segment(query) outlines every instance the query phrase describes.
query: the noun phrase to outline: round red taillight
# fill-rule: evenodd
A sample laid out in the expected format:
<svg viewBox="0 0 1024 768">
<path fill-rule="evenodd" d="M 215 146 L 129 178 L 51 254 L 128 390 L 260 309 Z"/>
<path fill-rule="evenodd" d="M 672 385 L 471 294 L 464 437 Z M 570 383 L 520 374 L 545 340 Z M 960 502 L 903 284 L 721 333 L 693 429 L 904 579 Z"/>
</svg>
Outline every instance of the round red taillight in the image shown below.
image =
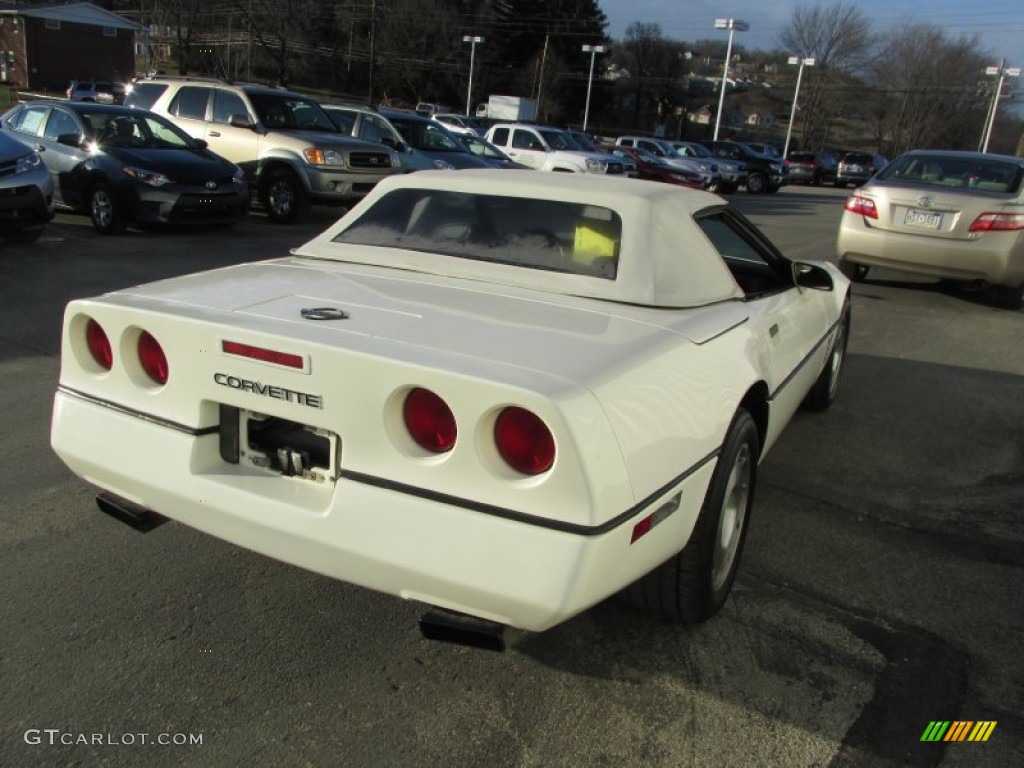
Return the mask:
<svg viewBox="0 0 1024 768">
<path fill-rule="evenodd" d="M 109 371 L 112 367 L 113 357 L 112 347 L 104 330 L 94 319 L 89 319 L 85 331 L 87 347 L 96 362 L 103 368 Z"/>
<path fill-rule="evenodd" d="M 454 446 L 457 435 L 457 427 L 453 413 L 444 401 L 437 394 L 422 388 L 414 388 L 407 394 L 403 407 L 403 415 L 406 427 L 414 441 L 421 447 L 433 453 L 443 453 L 448 451 Z"/>
<path fill-rule="evenodd" d="M 554 439 L 550 431 L 543 421 L 530 411 L 517 407 L 510 407 L 503 410 L 497 419 L 494 430 L 495 443 L 500 456 L 514 469 L 526 475 L 537 475 L 550 469 L 553 464 L 556 452 Z"/>
<path fill-rule="evenodd" d="M 140 334 L 138 342 L 138 354 L 142 368 L 151 379 L 158 384 L 165 385 L 169 376 L 169 368 L 166 356 L 161 346 L 152 335 L 145 331 Z"/>
</svg>

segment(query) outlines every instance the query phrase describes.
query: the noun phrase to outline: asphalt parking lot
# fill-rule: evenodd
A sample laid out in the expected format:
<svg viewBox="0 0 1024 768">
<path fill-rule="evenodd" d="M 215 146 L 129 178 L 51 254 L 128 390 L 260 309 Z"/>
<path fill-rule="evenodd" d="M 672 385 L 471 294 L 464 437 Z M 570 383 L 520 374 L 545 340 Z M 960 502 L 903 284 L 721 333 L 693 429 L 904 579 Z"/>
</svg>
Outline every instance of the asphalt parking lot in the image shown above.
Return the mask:
<svg viewBox="0 0 1024 768">
<path fill-rule="evenodd" d="M 880 271 L 855 288 L 848 366 L 833 410 L 797 416 L 761 467 L 756 506 L 736 588 L 721 615 L 699 627 L 676 626 L 642 615 L 613 599 L 542 635 L 512 632 L 504 655 L 422 640 L 417 628 L 421 607 L 279 564 L 172 523 L 144 536 L 97 512 L 90 487 L 70 474 L 48 448 L 49 411 L 57 377 L 61 312 L 67 300 L 149 280 L 283 254 L 332 222 L 333 212 L 315 208 L 300 226 L 278 227 L 259 214 L 231 230 L 133 231 L 114 239 L 96 234 L 85 217 L 60 214 L 37 244 L 0 249 L 0 411 L 4 419 L 0 466 L 0 766 L 223 766 L 1007 766 L 1024 764 L 1024 491 L 1024 314 L 990 307 L 980 295 Z M 733 199 L 786 253 L 803 258 L 830 258 L 845 191 L 826 188 L 787 188 L 772 196 L 735 195 Z M 995 721 L 987 742 L 921 742 L 931 721 Z"/>
</svg>

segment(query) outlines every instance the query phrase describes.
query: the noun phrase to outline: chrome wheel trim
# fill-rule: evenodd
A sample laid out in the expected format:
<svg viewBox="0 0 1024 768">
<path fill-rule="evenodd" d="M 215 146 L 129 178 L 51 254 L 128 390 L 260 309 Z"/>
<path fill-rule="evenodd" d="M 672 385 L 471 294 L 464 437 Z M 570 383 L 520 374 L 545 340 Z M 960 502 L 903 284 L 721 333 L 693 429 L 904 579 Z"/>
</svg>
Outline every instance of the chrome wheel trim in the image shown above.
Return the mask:
<svg viewBox="0 0 1024 768">
<path fill-rule="evenodd" d="M 277 179 L 270 186 L 268 196 L 270 206 L 277 215 L 282 216 L 287 216 L 294 209 L 295 203 L 295 192 L 291 183 L 286 179 Z"/>
<path fill-rule="evenodd" d="M 846 338 L 848 331 L 847 325 L 844 319 L 840 324 L 835 342 L 830 359 L 829 399 L 834 399 L 838 389 L 840 374 L 845 358 Z"/>
<path fill-rule="evenodd" d="M 727 582 L 734 565 L 745 525 L 751 490 L 753 468 L 750 444 L 745 441 L 740 447 L 733 462 L 723 499 L 718 521 L 718 527 L 715 535 L 711 574 L 711 588 L 716 592 L 722 589 Z"/>
<path fill-rule="evenodd" d="M 92 199 L 91 210 L 92 217 L 95 223 L 104 229 L 110 228 L 113 219 L 114 209 L 113 201 L 105 189 L 98 189 L 93 192 Z"/>
</svg>

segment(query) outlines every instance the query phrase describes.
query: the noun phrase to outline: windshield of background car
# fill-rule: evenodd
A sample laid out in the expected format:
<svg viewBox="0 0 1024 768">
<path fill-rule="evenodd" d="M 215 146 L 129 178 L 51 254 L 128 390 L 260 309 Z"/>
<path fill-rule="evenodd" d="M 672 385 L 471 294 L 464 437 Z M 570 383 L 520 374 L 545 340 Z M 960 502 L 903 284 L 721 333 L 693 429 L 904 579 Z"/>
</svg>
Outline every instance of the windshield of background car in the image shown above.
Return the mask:
<svg viewBox="0 0 1024 768">
<path fill-rule="evenodd" d="M 910 182 L 914 184 L 948 188 L 960 188 L 1011 194 L 1020 191 L 1024 165 L 1011 161 L 990 157 L 929 155 L 903 155 L 894 160 L 875 176 L 876 180 Z"/>
<path fill-rule="evenodd" d="M 426 119 L 420 120 L 392 119 L 392 123 L 402 135 L 406 143 L 416 149 L 429 152 L 467 152 L 466 148 L 462 145 L 438 122 Z"/>
<path fill-rule="evenodd" d="M 420 251 L 460 258 L 615 280 L 621 239 L 621 219 L 614 210 L 598 206 L 560 201 L 420 189 L 400 189 L 382 196 L 351 225 L 334 237 L 333 242 Z"/>
<path fill-rule="evenodd" d="M 548 146 L 555 150 L 580 151 L 579 147 L 568 134 L 560 130 L 540 129 L 538 131 L 544 139 Z"/>
<path fill-rule="evenodd" d="M 711 158 L 715 156 L 705 147 L 699 144 L 687 144 L 686 146 L 695 156 L 703 158 Z M 680 154 L 684 154 L 681 151 Z"/>
<path fill-rule="evenodd" d="M 314 101 L 293 95 L 279 94 L 249 93 L 250 99 L 261 123 L 270 130 L 311 130 L 339 132 L 334 123 L 322 108 Z"/>
<path fill-rule="evenodd" d="M 125 98 L 124 104 L 128 106 L 146 109 L 150 109 L 157 100 L 167 89 L 168 85 L 157 83 L 136 83 L 132 85 Z"/>
<path fill-rule="evenodd" d="M 100 146 L 142 149 L 172 149 L 193 148 L 197 145 L 194 139 L 165 119 L 157 115 L 140 111 L 128 113 L 122 113 L 96 110 L 98 111 L 79 111 L 78 114 L 82 121 L 92 132 L 92 137 Z"/>
<path fill-rule="evenodd" d="M 510 159 L 505 154 L 487 141 L 480 138 L 466 135 L 462 139 L 472 153 L 485 159 L 504 160 Z"/>
</svg>

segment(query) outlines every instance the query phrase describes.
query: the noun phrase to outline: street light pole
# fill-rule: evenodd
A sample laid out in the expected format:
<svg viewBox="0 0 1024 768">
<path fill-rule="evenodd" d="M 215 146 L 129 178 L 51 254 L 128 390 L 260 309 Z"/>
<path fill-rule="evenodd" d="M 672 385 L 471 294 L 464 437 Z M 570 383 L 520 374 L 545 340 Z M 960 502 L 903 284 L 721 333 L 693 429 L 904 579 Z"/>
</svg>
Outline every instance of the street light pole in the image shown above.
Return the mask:
<svg viewBox="0 0 1024 768">
<path fill-rule="evenodd" d="M 981 144 L 979 151 L 983 153 L 987 152 L 997 110 L 998 100 L 1000 98 L 1004 81 L 1007 76 L 1016 77 L 1020 75 L 1020 68 L 1005 68 L 1005 58 L 998 67 L 992 66 L 985 68 L 984 74 L 991 76 L 998 75 L 998 80 L 989 110 Z"/>
<path fill-rule="evenodd" d="M 715 29 L 728 29 L 729 33 L 727 49 L 719 103 L 716 119 L 713 139 L 717 141 L 727 85 L 729 66 L 730 62 L 734 31 L 747 31 L 750 25 L 743 21 L 734 19 L 715 19 Z"/>
<path fill-rule="evenodd" d="M 592 84 L 594 71 L 596 54 L 605 52 L 605 48 L 600 45 L 583 45 L 581 49 L 583 53 L 591 53 L 589 74 L 584 116 L 582 129 L 585 134 L 588 123 Z"/>
<path fill-rule="evenodd" d="M 467 35 L 462 38 L 462 42 L 471 44 L 471 54 L 468 85 L 467 89 L 466 108 L 465 114 L 472 117 L 471 106 L 475 52 L 476 44 L 484 42 L 484 38 L 480 36 L 471 36 Z"/>
<path fill-rule="evenodd" d="M 814 66 L 815 62 L 815 58 L 804 58 L 793 56 L 788 57 L 788 65 L 794 65 L 799 64 L 798 75 L 796 83 L 787 133 L 783 151 L 783 162 L 788 158 L 788 152 L 798 100 L 798 97 L 804 66 Z"/>
</svg>

